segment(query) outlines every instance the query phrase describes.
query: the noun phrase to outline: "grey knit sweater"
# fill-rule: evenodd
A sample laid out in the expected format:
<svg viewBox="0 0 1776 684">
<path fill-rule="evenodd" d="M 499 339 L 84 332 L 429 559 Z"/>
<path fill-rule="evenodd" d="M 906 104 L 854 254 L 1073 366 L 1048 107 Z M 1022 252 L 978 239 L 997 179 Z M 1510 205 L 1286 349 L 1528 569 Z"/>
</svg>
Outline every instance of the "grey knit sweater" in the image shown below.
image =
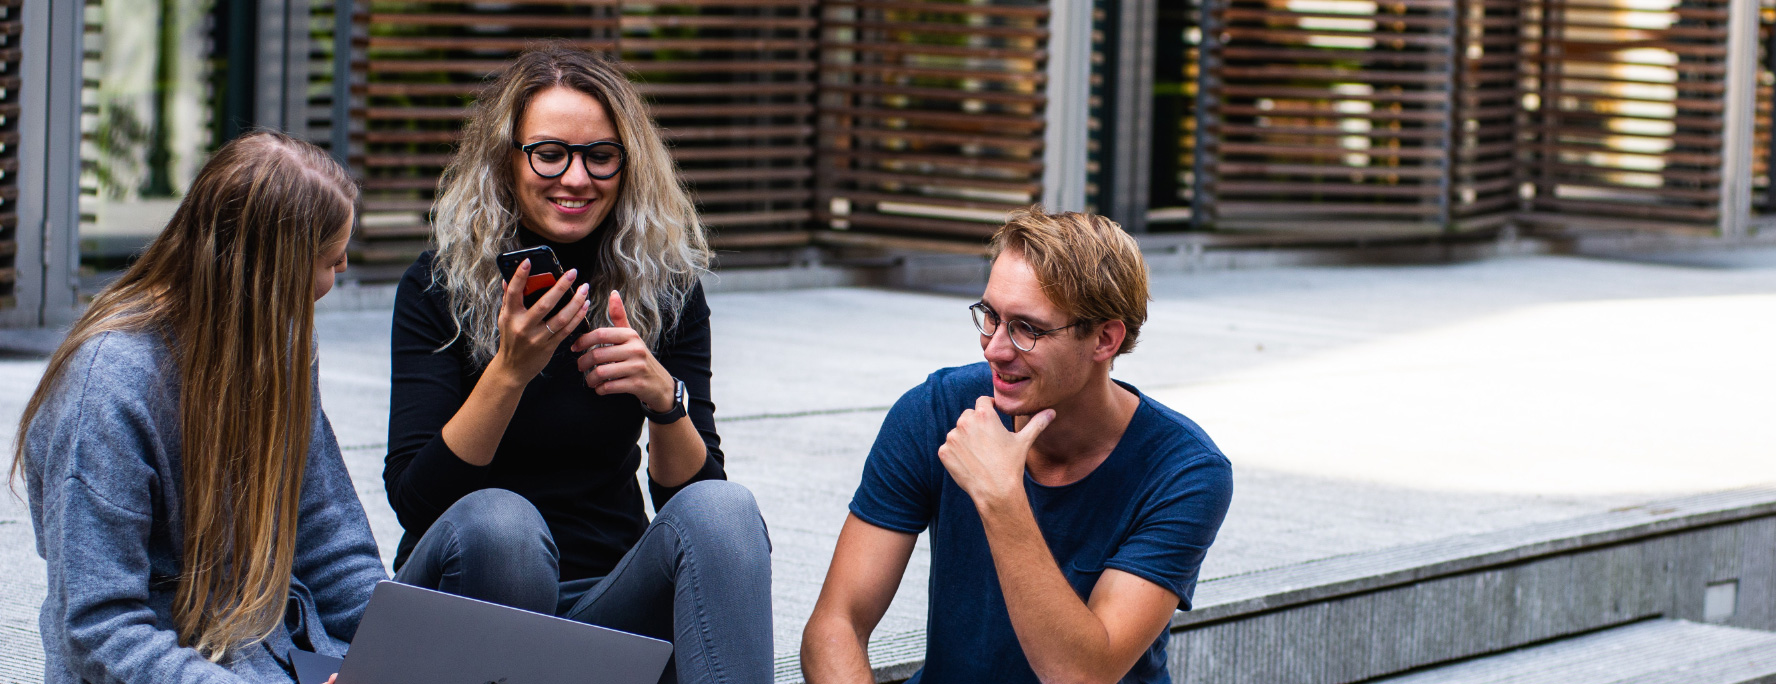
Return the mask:
<svg viewBox="0 0 1776 684">
<path fill-rule="evenodd" d="M 387 578 L 369 527 L 316 392 L 313 428 L 297 526 L 296 553 L 283 623 L 262 643 L 235 650 L 219 664 L 179 645 L 171 614 L 182 536 L 178 368 L 157 334 L 111 332 L 82 344 L 26 433 L 26 481 L 38 552 L 48 563 L 48 594 L 40 614 L 47 682 L 244 682 L 289 681 L 288 652 L 293 645 L 331 655 L 343 655 L 377 581 Z"/>
</svg>

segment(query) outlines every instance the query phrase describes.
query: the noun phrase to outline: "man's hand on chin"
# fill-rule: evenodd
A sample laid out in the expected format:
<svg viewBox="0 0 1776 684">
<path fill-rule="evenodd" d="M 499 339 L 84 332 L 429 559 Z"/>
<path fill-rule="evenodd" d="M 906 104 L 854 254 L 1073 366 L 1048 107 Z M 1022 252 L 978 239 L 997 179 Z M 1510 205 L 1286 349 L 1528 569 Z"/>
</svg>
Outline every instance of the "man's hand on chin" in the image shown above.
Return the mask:
<svg viewBox="0 0 1776 684">
<path fill-rule="evenodd" d="M 986 508 L 1015 496 L 1021 500 L 1024 492 L 1023 480 L 1027 456 L 1035 440 L 1052 421 L 1055 414 L 1051 408 L 1034 415 L 1019 432 L 1011 432 L 1005 428 L 994 408 L 992 396 L 979 397 L 974 408 L 963 411 L 938 453 L 941 462 L 962 489 L 970 495 L 977 507 Z"/>
</svg>

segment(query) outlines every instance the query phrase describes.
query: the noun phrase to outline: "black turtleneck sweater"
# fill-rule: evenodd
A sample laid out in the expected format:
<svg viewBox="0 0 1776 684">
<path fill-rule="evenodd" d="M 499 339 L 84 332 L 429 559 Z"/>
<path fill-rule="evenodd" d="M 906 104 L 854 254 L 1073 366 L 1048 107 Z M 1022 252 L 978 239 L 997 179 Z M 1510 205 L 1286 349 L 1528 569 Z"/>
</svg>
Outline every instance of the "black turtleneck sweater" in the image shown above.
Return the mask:
<svg viewBox="0 0 1776 684">
<path fill-rule="evenodd" d="M 393 314 L 391 411 L 384 477 L 388 498 L 405 532 L 397 550 L 396 567 L 403 565 L 420 537 L 445 510 L 463 496 L 483 488 L 503 488 L 522 495 L 540 510 L 559 550 L 562 581 L 606 575 L 643 533 L 647 520 L 636 474 L 642 460 L 638 443 L 645 421 L 639 400 L 630 394 L 601 396 L 587 388 L 575 365 L 577 358 L 566 340 L 539 376 L 527 385 L 489 466 L 474 466 L 458 458 L 444 442 L 440 430 L 464 403 L 483 371 L 471 362 L 466 339 L 456 335 L 444 290 L 432 284 L 433 252 L 427 251 L 408 269 L 398 287 Z M 681 311 L 669 313 L 655 355 L 668 372 L 686 384 L 690 418 L 707 446 L 708 460 L 690 482 L 725 478 L 711 395 L 709 310 L 701 286 L 695 287 Z M 572 244 L 551 243 L 520 227 L 520 239 L 527 247 L 546 243 L 555 250 L 564 270 L 576 268 L 584 275 L 596 268 L 597 237 Z M 665 487 L 648 479 L 656 508 L 683 487 Z"/>
</svg>

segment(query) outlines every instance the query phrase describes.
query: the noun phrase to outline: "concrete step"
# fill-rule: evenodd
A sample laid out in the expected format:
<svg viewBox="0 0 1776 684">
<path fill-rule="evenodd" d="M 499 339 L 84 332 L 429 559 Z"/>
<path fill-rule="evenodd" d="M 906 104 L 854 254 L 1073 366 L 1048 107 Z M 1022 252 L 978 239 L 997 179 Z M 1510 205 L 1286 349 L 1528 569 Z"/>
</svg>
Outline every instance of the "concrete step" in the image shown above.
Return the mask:
<svg viewBox="0 0 1776 684">
<path fill-rule="evenodd" d="M 1776 633 L 1659 618 L 1399 676 L 1376 680 L 1373 684 L 1768 684 L 1776 681 Z"/>
</svg>

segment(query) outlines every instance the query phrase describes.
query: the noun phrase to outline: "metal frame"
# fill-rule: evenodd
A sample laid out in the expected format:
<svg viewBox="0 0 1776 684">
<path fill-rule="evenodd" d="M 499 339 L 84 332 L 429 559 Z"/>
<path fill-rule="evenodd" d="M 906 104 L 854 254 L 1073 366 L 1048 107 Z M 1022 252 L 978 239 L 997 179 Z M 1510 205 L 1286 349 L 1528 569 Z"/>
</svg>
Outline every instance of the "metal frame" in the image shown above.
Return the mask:
<svg viewBox="0 0 1776 684">
<path fill-rule="evenodd" d="M 1098 210 L 1132 233 L 1147 233 L 1147 214 L 1150 207 L 1151 164 L 1153 128 L 1153 95 L 1157 10 L 1157 0 L 1105 0 L 1103 81 L 1106 91 L 1103 98 L 1102 128 L 1098 131 L 1099 185 Z"/>
<path fill-rule="evenodd" d="M 300 138 L 307 137 L 307 83 L 309 10 L 307 0 L 256 0 L 256 62 L 254 69 L 258 86 L 254 94 L 254 123 L 258 126 L 275 128 Z"/>
<path fill-rule="evenodd" d="M 1727 51 L 1727 68 L 1724 119 L 1719 231 L 1722 237 L 1733 239 L 1747 237 L 1751 233 L 1752 187 L 1752 173 L 1757 80 L 1759 0 L 1735 0 L 1730 5 Z"/>
<path fill-rule="evenodd" d="M 334 0 L 332 96 L 330 128 L 330 148 L 333 156 L 343 167 L 350 168 L 351 100 L 353 40 L 355 33 L 353 17 L 355 10 L 354 0 Z"/>
<path fill-rule="evenodd" d="M 1049 211 L 1083 211 L 1086 207 L 1086 184 L 1089 137 L 1089 101 L 1090 97 L 1092 0 L 1051 0 L 1047 93 L 1042 204 Z"/>
<path fill-rule="evenodd" d="M 78 313 L 77 282 L 81 71 L 83 50 L 83 3 L 48 0 L 23 0 L 21 8 L 23 31 L 19 43 L 21 49 L 18 201 L 16 307 L 0 312 L 0 325 L 16 327 L 59 327 L 71 323 Z"/>
</svg>

